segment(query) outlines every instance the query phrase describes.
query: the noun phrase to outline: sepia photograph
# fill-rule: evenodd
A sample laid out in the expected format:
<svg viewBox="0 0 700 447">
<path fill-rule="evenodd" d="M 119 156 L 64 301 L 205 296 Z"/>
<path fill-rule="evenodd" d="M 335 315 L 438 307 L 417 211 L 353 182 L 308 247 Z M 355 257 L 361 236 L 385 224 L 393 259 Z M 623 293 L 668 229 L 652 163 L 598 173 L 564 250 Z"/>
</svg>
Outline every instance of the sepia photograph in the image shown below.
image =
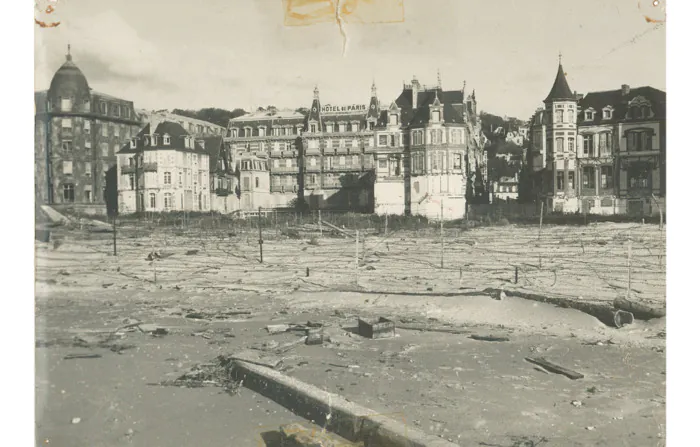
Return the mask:
<svg viewBox="0 0 700 447">
<path fill-rule="evenodd" d="M 27 230 L 35 228 L 30 255 L 33 269 L 22 296 L 28 310 L 26 353 L 31 384 L 31 436 L 35 446 L 489 447 L 667 446 L 667 293 L 693 299 L 693 289 L 667 287 L 667 224 L 697 222 L 681 213 L 694 186 L 669 186 L 674 177 L 667 167 L 667 2 L 663 0 L 267 0 L 143 1 L 33 0 L 33 54 L 24 49 L 33 89 L 33 178 L 27 148 L 23 187 Z M 673 354 L 694 357 L 695 348 L 675 339 Z M 687 159 L 675 163 L 676 178 L 687 177 Z M 691 229 L 679 248 L 694 253 Z M 673 445 L 691 445 L 695 442 L 677 436 Z M 671 82 L 676 99 L 687 89 Z M 672 328 L 693 328 L 692 318 Z M 28 125 L 29 115 L 17 112 L 17 119 Z M 26 12 L 17 27 L 28 29 Z"/>
</svg>

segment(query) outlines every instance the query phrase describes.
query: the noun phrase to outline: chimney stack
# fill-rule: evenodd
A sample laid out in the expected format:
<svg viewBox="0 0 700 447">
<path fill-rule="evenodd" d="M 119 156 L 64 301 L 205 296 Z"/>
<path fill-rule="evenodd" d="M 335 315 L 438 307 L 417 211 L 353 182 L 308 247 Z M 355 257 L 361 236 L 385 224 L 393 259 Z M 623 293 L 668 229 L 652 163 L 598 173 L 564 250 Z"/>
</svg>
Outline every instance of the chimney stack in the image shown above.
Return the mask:
<svg viewBox="0 0 700 447">
<path fill-rule="evenodd" d="M 629 95 L 630 91 L 630 86 L 626 84 L 623 84 L 621 87 L 622 96 L 626 96 Z"/>
<path fill-rule="evenodd" d="M 412 108 L 415 109 L 417 108 L 418 91 L 420 90 L 420 84 L 416 77 L 414 76 L 411 83 L 412 87 Z"/>
</svg>

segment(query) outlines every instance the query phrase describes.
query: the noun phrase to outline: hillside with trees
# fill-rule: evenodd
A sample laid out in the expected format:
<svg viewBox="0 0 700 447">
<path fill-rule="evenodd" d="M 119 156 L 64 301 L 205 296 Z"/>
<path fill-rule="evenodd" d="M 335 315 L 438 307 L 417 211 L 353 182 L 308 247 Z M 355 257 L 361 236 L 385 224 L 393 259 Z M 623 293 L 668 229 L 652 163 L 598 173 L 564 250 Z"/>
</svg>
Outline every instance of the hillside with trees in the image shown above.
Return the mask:
<svg viewBox="0 0 700 447">
<path fill-rule="evenodd" d="M 229 120 L 243 115 L 246 113 L 244 109 L 237 108 L 230 111 L 228 110 L 217 108 L 205 108 L 197 110 L 183 109 L 176 109 L 172 109 L 172 113 L 187 117 L 202 120 L 227 128 Z"/>
</svg>

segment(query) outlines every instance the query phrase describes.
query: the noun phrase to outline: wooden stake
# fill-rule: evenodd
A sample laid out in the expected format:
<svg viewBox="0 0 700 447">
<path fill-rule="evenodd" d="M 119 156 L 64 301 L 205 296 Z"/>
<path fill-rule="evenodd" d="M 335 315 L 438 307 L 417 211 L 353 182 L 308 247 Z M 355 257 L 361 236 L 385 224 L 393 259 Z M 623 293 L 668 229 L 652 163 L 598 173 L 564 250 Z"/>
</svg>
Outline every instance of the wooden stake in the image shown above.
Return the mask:
<svg viewBox="0 0 700 447">
<path fill-rule="evenodd" d="M 387 235 L 388 233 L 388 213 L 385 213 L 385 224 L 384 235 Z"/>
<path fill-rule="evenodd" d="M 627 299 L 631 298 L 630 297 L 631 289 L 631 264 L 632 244 L 631 235 L 629 231 L 628 234 L 628 280 L 627 295 Z"/>
<path fill-rule="evenodd" d="M 113 219 L 113 254 L 115 258 L 117 255 L 117 239 L 116 220 L 116 216 L 114 216 Z"/>
<path fill-rule="evenodd" d="M 444 268 L 444 243 L 443 222 L 443 202 L 441 198 L 441 205 L 440 224 L 441 246 L 441 269 Z"/>
<path fill-rule="evenodd" d="M 515 284 L 519 283 L 518 282 L 518 266 L 515 266 Z"/>
<path fill-rule="evenodd" d="M 322 213 L 320 209 L 318 211 L 318 222 L 320 234 L 320 238 L 321 237 L 323 236 L 322 219 Z"/>
<path fill-rule="evenodd" d="M 356 279 L 356 283 L 359 284 L 359 230 L 356 230 Z"/>
<path fill-rule="evenodd" d="M 544 200 L 541 204 L 540 219 L 539 224 L 539 226 L 538 241 L 541 237 L 541 233 L 543 220 L 544 202 Z"/>
<path fill-rule="evenodd" d="M 258 214 L 258 222 L 259 236 L 260 256 L 260 263 L 263 263 L 263 244 L 262 233 L 261 212 L 261 207 L 259 207 Z"/>
</svg>

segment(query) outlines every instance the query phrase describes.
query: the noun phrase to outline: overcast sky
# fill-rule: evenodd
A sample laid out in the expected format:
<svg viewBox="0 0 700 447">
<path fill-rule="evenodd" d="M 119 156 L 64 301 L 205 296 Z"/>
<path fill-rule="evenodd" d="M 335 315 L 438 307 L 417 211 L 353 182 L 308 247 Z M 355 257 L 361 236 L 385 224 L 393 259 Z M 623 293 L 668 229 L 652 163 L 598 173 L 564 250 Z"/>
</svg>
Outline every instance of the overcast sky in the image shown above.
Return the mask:
<svg viewBox="0 0 700 447">
<path fill-rule="evenodd" d="M 128 0 L 57 0 L 54 13 L 43 17 L 62 22 L 55 28 L 35 28 L 36 90 L 48 88 L 52 75 L 65 60 L 66 46 L 70 41 L 74 62 L 81 68 L 93 89 L 134 101 L 136 108 L 158 109 L 218 107 L 229 109 L 274 105 L 281 107 L 310 106 L 314 85 L 318 84 L 322 103 L 343 104 L 368 103 L 372 79 L 376 80 L 380 100 L 387 104 L 400 93 L 403 81 L 409 81 L 414 74 L 422 83 L 435 84 L 439 68 L 444 89 L 461 89 L 465 80 L 469 90 L 475 89 L 480 110 L 527 119 L 550 90 L 556 71 L 560 51 L 571 89 L 581 92 L 616 89 L 622 84 L 649 85 L 666 91 L 665 26 L 646 21 L 644 13 L 656 19 L 664 16 L 644 0 L 405 0 L 405 21 L 401 23 L 345 25 L 349 41 L 343 56 L 343 39 L 336 24 L 320 24 L 304 27 L 284 27 L 283 0 L 206 0 L 202 1 Z"/>
</svg>

